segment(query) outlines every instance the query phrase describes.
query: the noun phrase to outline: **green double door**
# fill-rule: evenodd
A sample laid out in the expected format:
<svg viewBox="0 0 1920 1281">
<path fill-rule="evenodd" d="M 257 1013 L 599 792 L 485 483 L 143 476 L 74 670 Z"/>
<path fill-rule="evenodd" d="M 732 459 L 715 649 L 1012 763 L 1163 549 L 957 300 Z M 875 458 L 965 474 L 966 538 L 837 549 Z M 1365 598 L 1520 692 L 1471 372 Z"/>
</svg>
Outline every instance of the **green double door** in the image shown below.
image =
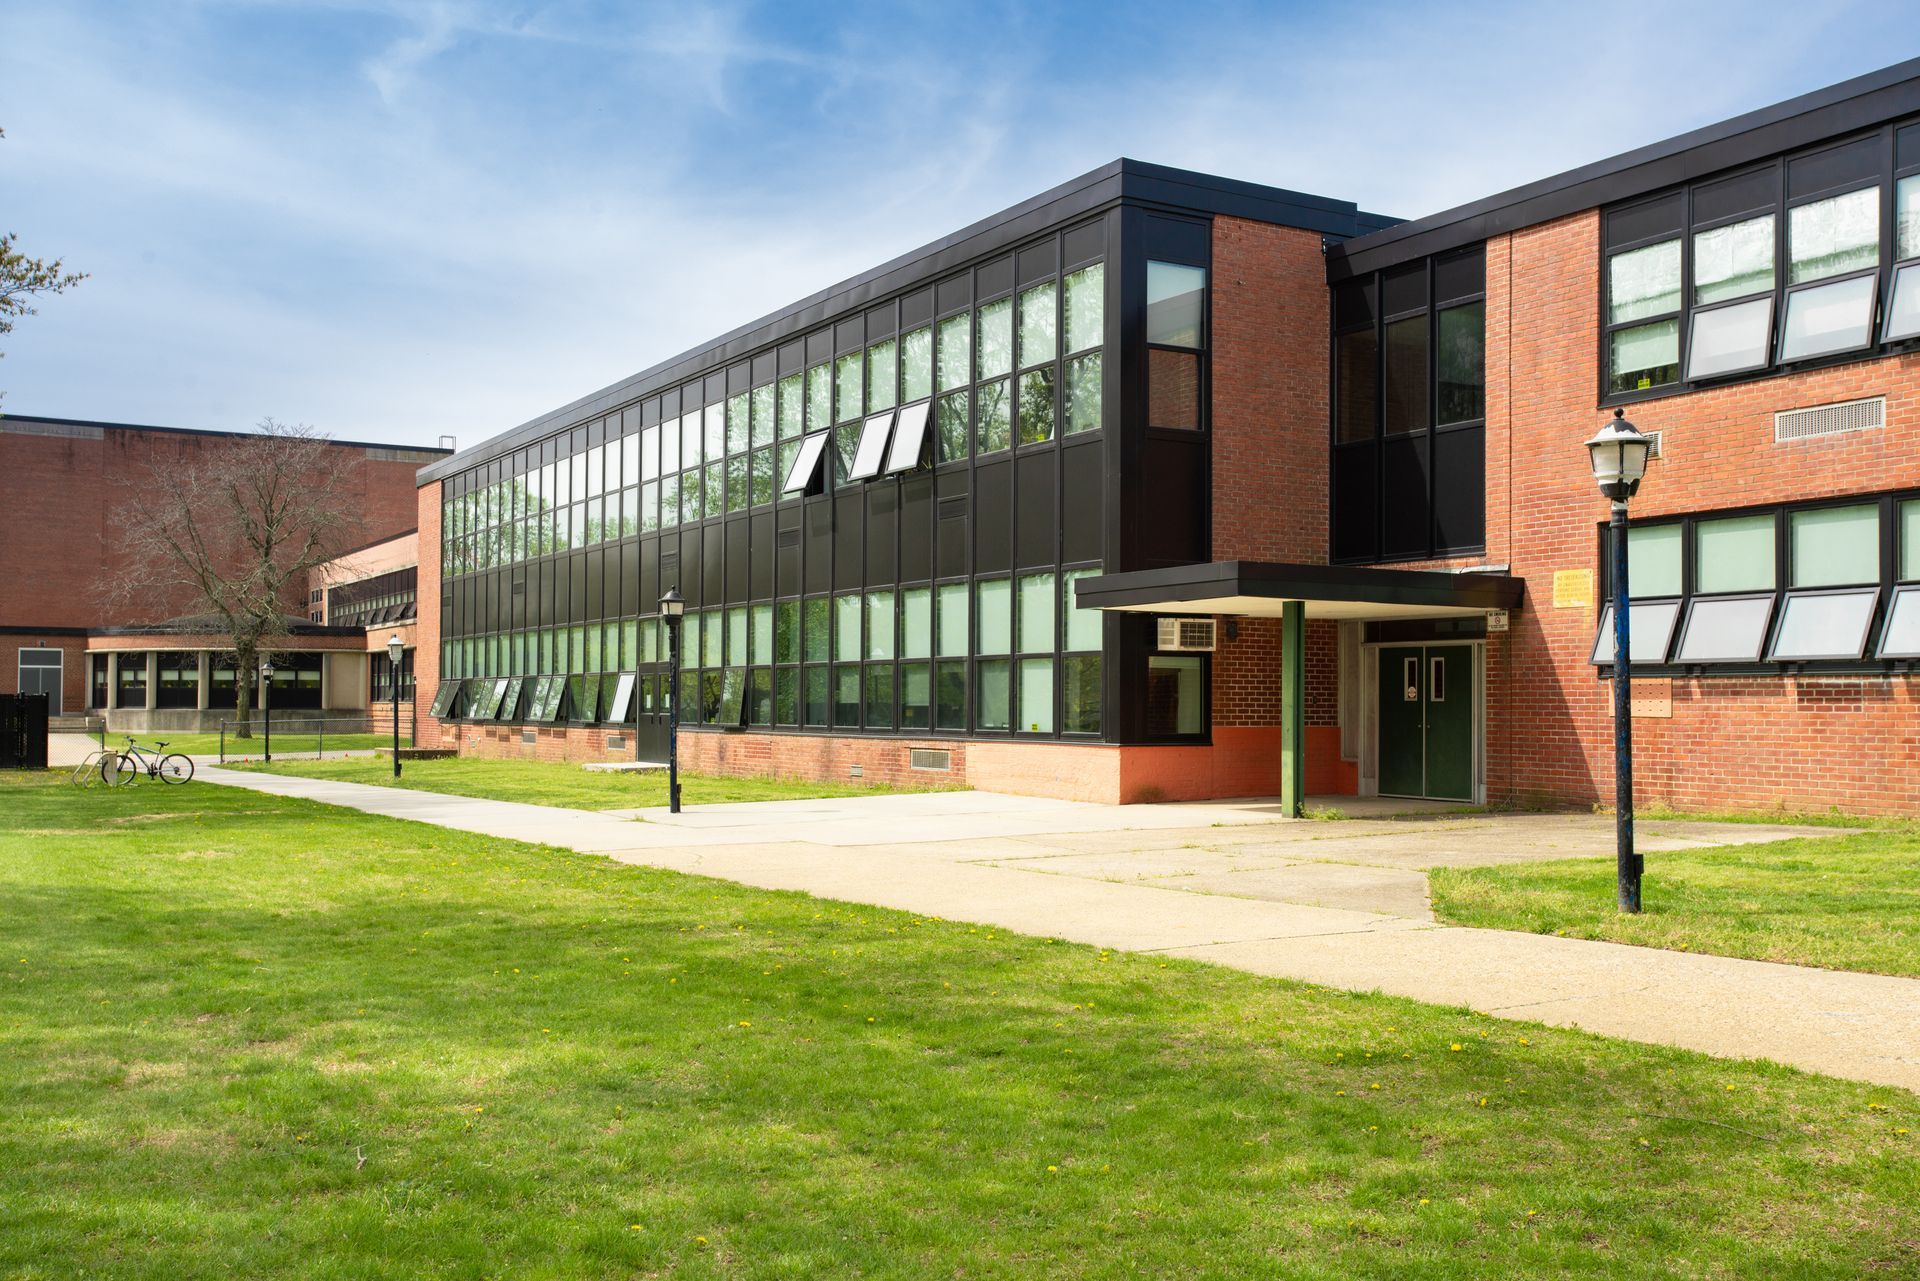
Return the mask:
<svg viewBox="0 0 1920 1281">
<path fill-rule="evenodd" d="M 1474 800 L 1475 750 L 1475 665 L 1472 645 L 1382 646 L 1378 652 L 1378 790 L 1380 795 L 1464 801 Z"/>
</svg>

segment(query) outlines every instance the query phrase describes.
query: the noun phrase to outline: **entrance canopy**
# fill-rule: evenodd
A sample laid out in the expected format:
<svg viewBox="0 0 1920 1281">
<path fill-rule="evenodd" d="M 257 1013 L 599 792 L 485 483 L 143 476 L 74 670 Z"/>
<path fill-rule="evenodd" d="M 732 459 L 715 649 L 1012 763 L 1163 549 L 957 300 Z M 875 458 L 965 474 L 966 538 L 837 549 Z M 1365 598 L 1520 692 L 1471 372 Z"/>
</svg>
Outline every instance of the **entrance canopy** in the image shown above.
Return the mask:
<svg viewBox="0 0 1920 1281">
<path fill-rule="evenodd" d="M 1279 617 L 1290 602 L 1304 606 L 1304 618 L 1372 620 L 1466 616 L 1519 606 L 1525 580 L 1503 574 L 1237 561 L 1228 561 L 1110 574 L 1077 581 L 1075 598 L 1079 607 L 1142 613 Z"/>
</svg>

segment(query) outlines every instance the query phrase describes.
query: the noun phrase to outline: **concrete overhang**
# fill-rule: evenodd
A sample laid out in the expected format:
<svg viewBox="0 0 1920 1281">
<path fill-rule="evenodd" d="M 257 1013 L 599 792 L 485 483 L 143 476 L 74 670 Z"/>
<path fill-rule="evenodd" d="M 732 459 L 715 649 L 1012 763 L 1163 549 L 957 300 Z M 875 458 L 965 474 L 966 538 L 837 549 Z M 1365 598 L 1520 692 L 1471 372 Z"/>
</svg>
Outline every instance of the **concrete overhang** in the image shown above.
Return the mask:
<svg viewBox="0 0 1920 1281">
<path fill-rule="evenodd" d="M 1102 575 L 1076 582 L 1076 603 L 1083 608 L 1155 614 L 1279 617 L 1288 602 L 1302 602 L 1309 619 L 1380 620 L 1465 616 L 1518 608 L 1524 593 L 1524 579 L 1491 572 L 1383 569 L 1368 567 L 1228 561 Z"/>
</svg>

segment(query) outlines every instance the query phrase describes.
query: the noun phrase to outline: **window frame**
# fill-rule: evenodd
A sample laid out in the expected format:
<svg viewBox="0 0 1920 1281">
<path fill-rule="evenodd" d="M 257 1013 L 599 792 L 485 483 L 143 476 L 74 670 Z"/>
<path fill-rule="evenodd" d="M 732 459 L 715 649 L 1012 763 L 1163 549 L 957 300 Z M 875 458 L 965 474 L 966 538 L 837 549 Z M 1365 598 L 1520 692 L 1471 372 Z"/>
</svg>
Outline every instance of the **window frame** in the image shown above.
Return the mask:
<svg viewBox="0 0 1920 1281">
<path fill-rule="evenodd" d="M 1899 180 L 1920 175 L 1920 163 L 1897 164 L 1896 135 L 1920 122 L 1907 117 L 1780 154 L 1760 163 L 1719 171 L 1599 210 L 1597 311 L 1599 322 L 1596 405 L 1607 408 L 1879 357 L 1920 345 L 1920 325 L 1913 333 L 1890 338 L 1891 302 L 1901 267 L 1916 267 L 1909 288 L 1920 288 L 1920 256 L 1897 259 L 1897 192 Z M 1608 237 L 1611 217 L 1678 197 L 1680 204 L 1678 227 L 1682 257 L 1678 374 L 1675 381 L 1623 392 L 1610 391 L 1612 331 L 1660 320 L 1652 315 L 1616 325 L 1610 323 L 1608 269 L 1613 255 L 1664 240 L 1669 233 L 1653 233 L 1616 243 Z M 1789 284 L 1790 223 L 1792 210 L 1870 187 L 1879 191 L 1878 254 L 1875 265 L 1810 281 Z M 1698 305 L 1694 304 L 1696 235 L 1768 214 L 1773 215 L 1774 261 L 1772 289 Z M 1874 279 L 1872 308 L 1863 343 L 1790 360 L 1783 357 L 1790 296 L 1864 277 Z M 1774 299 L 1766 362 L 1698 377 L 1690 377 L 1695 315 L 1769 295 Z M 1790 194 L 1790 170 L 1793 163 L 1871 139 L 1876 142 L 1877 170 L 1870 176 L 1844 179 L 1814 190 Z M 1766 174 L 1770 191 L 1766 202 L 1695 221 L 1697 194 L 1724 182 Z"/>
</svg>

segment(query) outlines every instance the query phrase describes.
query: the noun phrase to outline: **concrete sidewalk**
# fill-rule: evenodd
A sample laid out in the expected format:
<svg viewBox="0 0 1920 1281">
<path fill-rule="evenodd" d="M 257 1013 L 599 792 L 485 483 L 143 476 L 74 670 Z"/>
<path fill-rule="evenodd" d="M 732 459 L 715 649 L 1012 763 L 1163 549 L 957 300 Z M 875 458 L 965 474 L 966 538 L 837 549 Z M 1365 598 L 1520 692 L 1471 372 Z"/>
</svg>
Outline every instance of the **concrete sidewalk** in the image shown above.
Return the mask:
<svg viewBox="0 0 1920 1281">
<path fill-rule="evenodd" d="M 945 793 L 704 807 L 662 821 L 209 767 L 202 779 L 499 837 L 556 845 L 634 863 L 990 925 L 1106 947 L 1177 955 L 1345 989 L 1371 990 L 1729 1057 L 1762 1058 L 1828 1074 L 1920 1090 L 1920 980 L 1833 971 L 1528 934 L 1438 926 L 1407 912 L 1313 905 L 1162 882 L 1151 874 L 1118 880 L 1107 874 L 1128 855 L 1204 861 L 1278 843 L 1326 857 L 1293 858 L 1325 866 L 1357 852 L 1377 865 L 1408 865 L 1390 838 L 1423 838 L 1442 862 L 1454 845 L 1498 859 L 1501 845 L 1562 844 L 1569 855 L 1592 853 L 1576 835 L 1583 816 L 1475 816 L 1408 822 L 1297 823 L 1276 818 L 1267 806 L 1227 804 L 1108 807 L 976 793 Z M 1710 834 L 1698 824 L 1655 824 L 1649 840 L 1676 848 L 1715 838 L 1776 839 L 1794 832 L 1740 827 Z M 1097 874 L 1064 873 L 1058 862 L 1094 854 Z"/>
</svg>

